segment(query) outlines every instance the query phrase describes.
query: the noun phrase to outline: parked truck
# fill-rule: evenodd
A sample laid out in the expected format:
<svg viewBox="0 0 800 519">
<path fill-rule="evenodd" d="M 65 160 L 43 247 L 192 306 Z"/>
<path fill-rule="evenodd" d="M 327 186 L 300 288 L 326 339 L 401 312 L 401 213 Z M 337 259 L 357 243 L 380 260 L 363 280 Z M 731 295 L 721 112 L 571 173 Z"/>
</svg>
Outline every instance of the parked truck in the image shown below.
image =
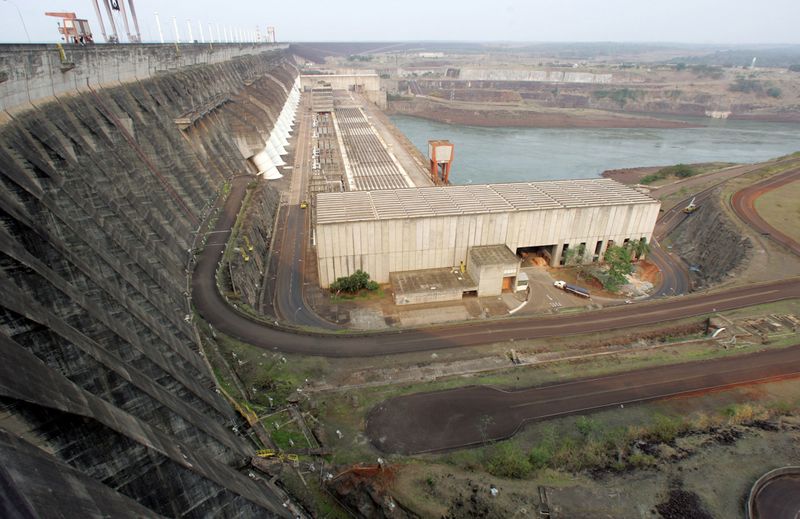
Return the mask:
<svg viewBox="0 0 800 519">
<path fill-rule="evenodd" d="M 563 290 L 574 294 L 582 297 L 589 298 L 591 297 L 589 290 L 581 287 L 569 284 L 562 280 L 554 281 L 554 286 Z"/>
</svg>

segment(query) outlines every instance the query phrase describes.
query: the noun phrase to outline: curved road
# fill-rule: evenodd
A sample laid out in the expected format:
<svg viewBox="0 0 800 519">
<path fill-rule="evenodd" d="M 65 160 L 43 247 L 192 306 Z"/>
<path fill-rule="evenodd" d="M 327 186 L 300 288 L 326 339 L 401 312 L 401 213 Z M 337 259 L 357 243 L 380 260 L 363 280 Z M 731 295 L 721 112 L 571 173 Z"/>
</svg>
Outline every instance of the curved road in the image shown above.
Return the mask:
<svg viewBox="0 0 800 519">
<path fill-rule="evenodd" d="M 768 235 L 772 240 L 784 246 L 796 255 L 800 255 L 800 244 L 790 237 L 776 229 L 766 222 L 757 212 L 754 205 L 757 198 L 767 192 L 778 188 L 800 179 L 800 167 L 780 174 L 736 192 L 731 199 L 731 205 L 739 217 L 757 231 L 764 235 Z"/>
<path fill-rule="evenodd" d="M 621 306 L 581 314 L 546 316 L 530 318 L 507 318 L 495 321 L 468 323 L 398 331 L 342 334 L 311 332 L 282 328 L 244 316 L 233 309 L 220 294 L 215 285 L 215 272 L 243 198 L 249 177 L 234 179 L 230 193 L 215 227 L 198 259 L 192 279 L 192 299 L 197 310 L 214 328 L 233 337 L 260 347 L 283 352 L 336 357 L 372 356 L 443 349 L 464 346 L 601 331 L 643 325 L 791 298 L 800 297 L 800 278 L 737 288 L 713 294 L 698 294 L 637 305 L 635 313 L 629 307 Z"/>
</svg>

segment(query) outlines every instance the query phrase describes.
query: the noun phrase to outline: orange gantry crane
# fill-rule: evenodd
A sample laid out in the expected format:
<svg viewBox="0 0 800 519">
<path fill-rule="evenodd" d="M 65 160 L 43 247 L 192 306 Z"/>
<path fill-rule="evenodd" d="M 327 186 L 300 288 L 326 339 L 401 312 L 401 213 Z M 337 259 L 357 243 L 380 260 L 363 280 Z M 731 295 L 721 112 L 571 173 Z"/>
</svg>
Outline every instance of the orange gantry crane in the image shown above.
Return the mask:
<svg viewBox="0 0 800 519">
<path fill-rule="evenodd" d="M 82 44 L 90 44 L 95 42 L 87 19 L 78 19 L 75 12 L 46 12 L 44 15 L 63 19 L 59 26 L 59 32 L 67 43 Z"/>
</svg>

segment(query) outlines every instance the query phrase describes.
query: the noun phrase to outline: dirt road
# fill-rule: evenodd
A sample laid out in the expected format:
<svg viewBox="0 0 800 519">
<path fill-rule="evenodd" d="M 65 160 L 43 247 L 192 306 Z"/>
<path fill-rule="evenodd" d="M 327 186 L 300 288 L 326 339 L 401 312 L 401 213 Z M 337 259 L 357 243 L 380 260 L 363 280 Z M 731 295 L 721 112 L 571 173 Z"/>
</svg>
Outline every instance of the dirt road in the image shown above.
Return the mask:
<svg viewBox="0 0 800 519">
<path fill-rule="evenodd" d="M 511 437 L 527 422 L 604 408 L 623 405 L 691 392 L 800 375 L 800 345 L 794 347 L 714 360 L 663 366 L 590 379 L 586 379 L 510 392 L 486 386 L 476 386 L 429 393 L 417 393 L 384 401 L 372 410 L 367 419 L 366 432 L 373 444 L 382 452 L 413 454 L 457 448 Z"/>
<path fill-rule="evenodd" d="M 770 225 L 759 215 L 754 206 L 756 199 L 765 193 L 800 179 L 800 167 L 777 175 L 757 184 L 750 186 L 735 193 L 731 200 L 731 205 L 738 216 L 754 229 L 764 235 L 768 235 L 775 242 L 786 247 L 796 255 L 800 255 L 800 245 L 793 239 Z"/>
</svg>

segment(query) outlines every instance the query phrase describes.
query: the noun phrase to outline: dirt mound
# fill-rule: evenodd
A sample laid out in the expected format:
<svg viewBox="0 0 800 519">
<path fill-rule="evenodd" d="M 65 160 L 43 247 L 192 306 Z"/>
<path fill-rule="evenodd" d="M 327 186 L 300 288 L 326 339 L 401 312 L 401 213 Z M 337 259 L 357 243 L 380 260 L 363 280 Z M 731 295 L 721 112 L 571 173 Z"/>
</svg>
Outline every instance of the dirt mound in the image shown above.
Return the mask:
<svg viewBox="0 0 800 519">
<path fill-rule="evenodd" d="M 353 516 L 361 518 L 380 518 L 412 518 L 417 516 L 401 508 L 391 497 L 387 491 L 396 476 L 393 467 L 367 466 L 353 466 L 336 476 L 328 485 L 329 489 Z"/>
<path fill-rule="evenodd" d="M 654 264 L 648 261 L 642 260 L 637 263 L 636 268 L 636 273 L 638 278 L 643 281 L 647 281 L 654 284 L 657 284 L 660 273 L 658 267 Z"/>
<path fill-rule="evenodd" d="M 546 259 L 542 257 L 538 256 L 535 256 L 530 258 L 530 263 L 534 266 L 547 267 L 548 263 Z"/>
<path fill-rule="evenodd" d="M 681 489 L 675 489 L 670 491 L 668 500 L 657 505 L 656 509 L 661 516 L 665 519 L 714 519 L 704 508 L 698 495 L 692 492 Z"/>
</svg>

